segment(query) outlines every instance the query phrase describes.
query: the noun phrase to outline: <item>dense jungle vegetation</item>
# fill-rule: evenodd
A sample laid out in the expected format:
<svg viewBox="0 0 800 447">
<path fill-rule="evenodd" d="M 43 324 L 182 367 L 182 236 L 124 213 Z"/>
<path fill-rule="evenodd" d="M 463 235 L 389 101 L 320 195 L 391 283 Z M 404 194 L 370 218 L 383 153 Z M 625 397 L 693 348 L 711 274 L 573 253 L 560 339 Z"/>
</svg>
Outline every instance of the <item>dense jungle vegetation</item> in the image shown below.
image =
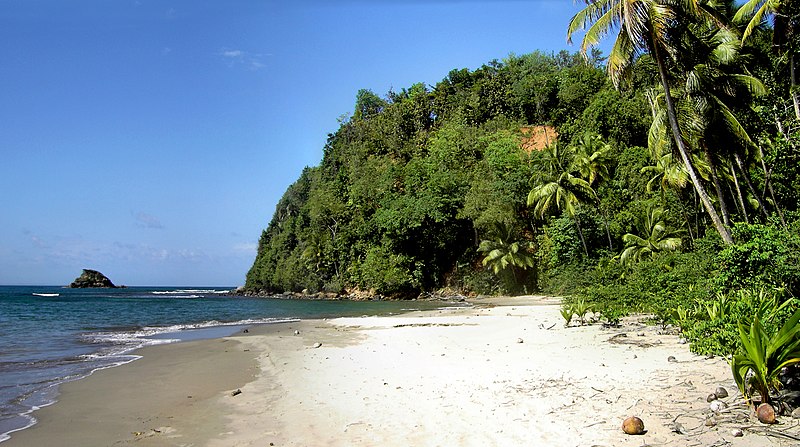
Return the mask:
<svg viewBox="0 0 800 447">
<path fill-rule="evenodd" d="M 257 257 L 247 276 L 246 289 L 267 294 L 294 291 L 343 293 L 358 290 L 390 297 L 412 297 L 431 291 L 483 294 L 549 293 L 568 297 L 566 306 L 590 308 L 608 324 L 631 312 L 652 312 L 660 322 L 681 326 L 696 352 L 729 354 L 739 345 L 739 323 L 749 328 L 753 317 L 768 331 L 781 326 L 795 310 L 800 284 L 800 107 L 795 65 L 800 45 L 800 2 L 793 0 L 749 1 L 740 8 L 728 1 L 607 0 L 591 2 L 565 28 L 568 36 L 582 38 L 580 53 L 510 55 L 474 70 L 454 69 L 437 85 L 418 84 L 380 96 L 366 89 L 357 92 L 354 111 L 328 139 L 320 166 L 306 168 L 278 203 L 273 219 L 261 236 Z M 607 58 L 592 48 L 604 36 L 615 43 Z"/>
</svg>

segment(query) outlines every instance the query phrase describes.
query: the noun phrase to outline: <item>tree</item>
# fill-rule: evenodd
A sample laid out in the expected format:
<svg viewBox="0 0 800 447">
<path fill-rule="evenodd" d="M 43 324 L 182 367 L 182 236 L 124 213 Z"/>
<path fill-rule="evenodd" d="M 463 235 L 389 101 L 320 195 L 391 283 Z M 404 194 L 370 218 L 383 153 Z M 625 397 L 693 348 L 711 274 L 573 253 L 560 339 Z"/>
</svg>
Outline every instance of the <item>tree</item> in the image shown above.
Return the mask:
<svg viewBox="0 0 800 447">
<path fill-rule="evenodd" d="M 582 231 L 577 213 L 577 209 L 579 205 L 589 200 L 596 201 L 596 194 L 588 181 L 576 175 L 574 161 L 574 151 L 563 152 L 559 149 L 561 145 L 557 142 L 545 149 L 541 164 L 545 166 L 549 174 L 544 177 L 545 181 L 534 187 L 528 194 L 527 205 L 534 206 L 534 214 L 541 219 L 550 211 L 553 206 L 565 213 L 572 218 L 578 230 L 585 253 L 588 257 L 588 248 Z"/>
<path fill-rule="evenodd" d="M 479 246 L 478 251 L 486 254 L 482 261 L 482 264 L 489 267 L 495 274 L 510 267 L 518 267 L 524 269 L 534 267 L 534 257 L 529 251 L 533 249 L 533 243 L 529 241 L 516 241 L 510 242 L 500 239 L 496 240 L 483 240 Z"/>
<path fill-rule="evenodd" d="M 652 176 L 648 182 L 646 188 L 648 192 L 652 191 L 654 183 L 659 182 L 662 196 L 669 188 L 677 189 L 681 189 L 685 187 L 688 181 L 688 176 L 684 168 L 681 164 L 675 162 L 671 153 L 667 153 L 657 159 L 655 165 L 650 166 L 646 166 L 641 169 L 641 173 L 651 173 Z"/>
<path fill-rule="evenodd" d="M 637 221 L 637 229 L 640 235 L 628 233 L 623 236 L 623 241 L 626 247 L 620 255 L 620 261 L 623 265 L 638 262 L 660 252 L 677 250 L 681 245 L 681 238 L 677 236 L 677 233 L 669 229 L 664 218 L 665 212 L 663 208 L 655 207 L 650 207 L 643 216 Z"/>
<path fill-rule="evenodd" d="M 482 264 L 492 270 L 495 275 L 499 275 L 503 271 L 511 271 L 515 283 L 518 283 L 517 270 L 524 270 L 536 267 L 535 246 L 534 242 L 523 240 L 516 240 L 511 227 L 501 223 L 495 225 L 492 239 L 481 241 L 477 252 L 486 254 L 482 260 Z"/>
<path fill-rule="evenodd" d="M 798 49 L 798 38 L 800 38 L 800 1 L 794 0 L 748 0 L 739 8 L 734 17 L 734 21 L 738 23 L 748 22 L 742 36 L 742 42 L 746 41 L 756 28 L 770 16 L 773 22 L 773 45 L 788 56 L 789 65 L 790 95 L 792 99 L 796 118 L 800 121 L 800 91 L 798 91 L 795 63 L 795 54 Z"/>
<path fill-rule="evenodd" d="M 678 49 L 675 43 L 682 25 L 686 26 L 681 16 L 686 15 L 699 17 L 701 10 L 693 0 L 684 0 L 668 3 L 657 0 L 587 0 L 587 7 L 575 15 L 571 20 L 568 27 L 567 36 L 569 43 L 573 34 L 580 29 L 586 29 L 580 51 L 585 55 L 590 47 L 596 46 L 601 38 L 616 28 L 620 29 L 608 58 L 607 71 L 616 88 L 628 74 L 633 63 L 641 53 L 649 53 L 656 64 L 664 96 L 671 131 L 684 165 L 705 209 L 723 240 L 728 244 L 733 243 L 730 231 L 721 220 L 692 163 L 690 150 L 685 141 L 678 122 L 676 108 L 671 95 L 667 59 L 677 53 Z"/>
<path fill-rule="evenodd" d="M 573 147 L 575 152 L 574 164 L 581 177 L 587 181 L 592 187 L 600 181 L 609 179 L 611 162 L 609 155 L 611 148 L 609 144 L 603 141 L 602 136 L 588 132 L 579 137 Z M 613 250 L 613 245 L 606 213 L 601 206 L 600 200 L 595 193 L 595 204 L 602 215 L 609 246 L 609 250 Z"/>
</svg>

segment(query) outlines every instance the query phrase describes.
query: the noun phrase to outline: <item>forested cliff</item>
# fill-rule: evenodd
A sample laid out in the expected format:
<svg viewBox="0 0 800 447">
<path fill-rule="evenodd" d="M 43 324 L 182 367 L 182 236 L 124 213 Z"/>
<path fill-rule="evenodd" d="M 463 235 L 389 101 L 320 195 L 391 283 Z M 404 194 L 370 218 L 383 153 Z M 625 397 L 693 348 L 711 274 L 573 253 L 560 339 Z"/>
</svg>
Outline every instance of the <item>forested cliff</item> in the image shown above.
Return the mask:
<svg viewBox="0 0 800 447">
<path fill-rule="evenodd" d="M 535 53 L 492 62 L 474 71 L 453 69 L 436 87 L 419 84 L 381 97 L 367 90 L 358 91 L 354 113 L 328 139 L 320 166 L 305 169 L 300 178 L 286 191 L 260 241 L 257 259 L 247 277 L 247 288 L 276 292 L 303 290 L 340 292 L 345 289 L 357 288 L 383 294 L 412 294 L 444 286 L 487 292 L 500 287 L 480 263 L 479 242 L 495 238 L 534 241 L 541 232 L 525 204 L 535 166 L 528 152 L 522 148 L 528 125 L 546 125 L 558 128 L 561 141 L 589 132 L 606 135 L 624 147 L 646 145 L 648 107 L 641 94 L 615 92 L 597 62 L 588 63 L 577 54 L 548 55 Z M 519 288 L 535 289 L 535 278 L 520 278 Z M 526 246 L 521 251 L 536 253 Z"/>
<path fill-rule="evenodd" d="M 743 44 L 739 33 L 709 24 L 683 31 L 687 40 L 660 62 L 646 51 L 631 57 L 621 75 L 599 52 L 513 55 L 473 70 L 453 70 L 437 85 L 418 84 L 380 96 L 367 90 L 358 91 L 353 113 L 328 137 L 320 166 L 306 168 L 278 203 L 273 218 L 260 237 L 257 258 L 247 275 L 246 290 L 263 293 L 294 291 L 346 293 L 354 290 L 394 297 L 407 297 L 444 288 L 463 293 L 574 292 L 591 285 L 621 286 L 653 272 L 681 271 L 685 281 L 699 283 L 719 276 L 720 252 L 760 228 L 775 229 L 783 247 L 796 245 L 796 215 L 800 182 L 798 119 L 793 112 L 786 55 L 773 51 L 771 29 L 758 30 Z M 683 135 L 677 145 L 669 110 L 677 110 L 675 125 Z"/>
</svg>

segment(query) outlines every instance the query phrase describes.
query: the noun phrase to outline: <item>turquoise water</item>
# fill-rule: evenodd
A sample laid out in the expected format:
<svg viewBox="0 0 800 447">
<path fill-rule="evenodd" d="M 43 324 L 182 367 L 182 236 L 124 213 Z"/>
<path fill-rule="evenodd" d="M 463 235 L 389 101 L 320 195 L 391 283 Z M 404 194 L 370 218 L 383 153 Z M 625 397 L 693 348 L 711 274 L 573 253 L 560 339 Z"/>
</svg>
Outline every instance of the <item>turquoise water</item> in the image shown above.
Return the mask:
<svg viewBox="0 0 800 447">
<path fill-rule="evenodd" d="M 144 346 L 190 339 L 217 337 L 232 334 L 245 325 L 305 319 L 347 316 L 394 314 L 412 310 L 437 308 L 446 305 L 440 302 L 368 302 L 292 300 L 222 296 L 229 288 L 134 287 L 122 289 L 72 289 L 48 286 L 0 286 L 0 442 L 7 439 L 10 433 L 34 424 L 33 410 L 53 403 L 57 398 L 59 384 L 84 377 L 95 370 L 120 365 L 137 359 L 131 351 Z"/>
</svg>

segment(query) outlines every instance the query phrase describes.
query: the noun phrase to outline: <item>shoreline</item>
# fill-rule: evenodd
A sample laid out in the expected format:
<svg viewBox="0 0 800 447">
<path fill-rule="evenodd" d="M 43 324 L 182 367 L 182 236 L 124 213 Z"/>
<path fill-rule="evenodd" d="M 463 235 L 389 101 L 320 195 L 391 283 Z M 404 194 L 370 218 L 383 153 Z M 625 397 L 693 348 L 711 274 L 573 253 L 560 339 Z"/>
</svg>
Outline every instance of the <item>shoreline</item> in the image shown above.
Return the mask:
<svg viewBox="0 0 800 447">
<path fill-rule="evenodd" d="M 2 446 L 45 445 L 229 446 L 376 445 L 572 445 L 633 446 L 645 443 L 667 445 L 709 445 L 723 441 L 733 446 L 789 445 L 775 439 L 748 433 L 742 438 L 733 437 L 729 428 L 751 422 L 733 383 L 726 360 L 696 357 L 674 336 L 632 319 L 619 328 L 604 329 L 598 325 L 565 328 L 554 297 L 473 298 L 472 307 L 413 312 L 397 316 L 341 318 L 257 325 L 228 337 L 148 347 L 135 352 L 143 358 L 119 367 L 98 371 L 85 379 L 64 384 L 57 403 L 34 412 L 38 424 L 13 434 Z M 733 423 L 720 416 L 717 426 L 705 427 L 707 394 L 721 384 L 730 391 L 728 415 L 742 416 Z M 629 414 L 643 418 L 647 432 L 644 436 L 626 436 L 619 427 Z M 688 434 L 675 433 L 675 422 L 680 422 Z"/>
</svg>

